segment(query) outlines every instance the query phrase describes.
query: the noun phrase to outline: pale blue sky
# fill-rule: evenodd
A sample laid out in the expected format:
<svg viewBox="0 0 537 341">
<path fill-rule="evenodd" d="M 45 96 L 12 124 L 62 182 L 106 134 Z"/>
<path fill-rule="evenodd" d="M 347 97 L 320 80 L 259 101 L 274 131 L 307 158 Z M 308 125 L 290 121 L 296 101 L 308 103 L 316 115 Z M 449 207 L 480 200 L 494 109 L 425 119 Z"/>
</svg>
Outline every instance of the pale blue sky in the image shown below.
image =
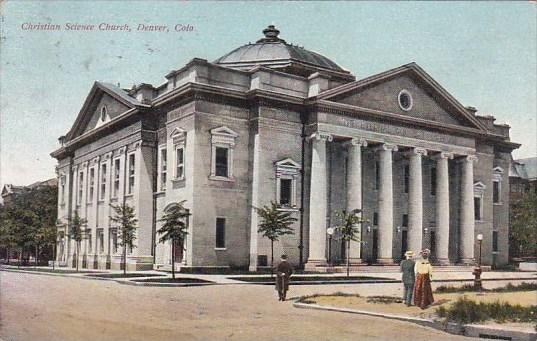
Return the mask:
<svg viewBox="0 0 537 341">
<path fill-rule="evenodd" d="M 57 138 L 69 130 L 94 80 L 118 83 L 125 87 L 142 82 L 161 84 L 167 71 L 179 68 L 194 57 L 213 60 L 239 46 L 259 39 L 263 28 L 273 22 L 281 31 L 280 36 L 290 42 L 324 54 L 361 78 L 415 61 L 462 103 L 477 107 L 480 114 L 493 114 L 499 123 L 508 122 L 512 127 L 512 140 L 524 144 L 514 158 L 536 156 L 537 76 L 537 61 L 536 4 L 530 1 L 510 2 L 256 2 L 130 1 L 54 2 L 5 1 L 0 7 L 2 18 L 0 101 L 1 164 L 0 183 L 26 184 L 54 176 L 55 161 L 48 154 L 58 147 Z M 20 26 L 26 22 L 34 23 L 129 24 L 133 32 L 117 32 L 23 31 Z M 169 33 L 137 32 L 136 27 L 139 23 L 171 26 Z M 194 31 L 187 33 L 172 32 L 175 24 L 194 25 Z"/>
</svg>

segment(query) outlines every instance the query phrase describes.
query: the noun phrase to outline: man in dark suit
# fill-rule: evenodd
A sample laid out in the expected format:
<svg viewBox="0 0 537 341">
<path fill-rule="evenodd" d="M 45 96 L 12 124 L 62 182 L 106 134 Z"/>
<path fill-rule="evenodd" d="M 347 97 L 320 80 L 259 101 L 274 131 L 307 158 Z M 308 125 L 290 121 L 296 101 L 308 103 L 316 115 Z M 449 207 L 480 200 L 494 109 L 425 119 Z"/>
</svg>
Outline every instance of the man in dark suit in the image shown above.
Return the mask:
<svg viewBox="0 0 537 341">
<path fill-rule="evenodd" d="M 409 306 L 411 305 L 414 286 L 415 280 L 415 270 L 414 272 L 415 262 L 412 260 L 413 256 L 413 251 L 406 251 L 405 254 L 406 259 L 402 261 L 400 265 L 400 269 L 402 273 L 402 281 L 404 285 L 403 303 Z"/>
<path fill-rule="evenodd" d="M 276 289 L 278 292 L 280 301 L 285 301 L 286 293 L 289 287 L 289 281 L 290 277 L 293 272 L 293 268 L 287 261 L 287 255 L 282 255 L 280 260 L 281 260 L 276 269 L 276 276 L 277 274 L 276 283 Z"/>
</svg>

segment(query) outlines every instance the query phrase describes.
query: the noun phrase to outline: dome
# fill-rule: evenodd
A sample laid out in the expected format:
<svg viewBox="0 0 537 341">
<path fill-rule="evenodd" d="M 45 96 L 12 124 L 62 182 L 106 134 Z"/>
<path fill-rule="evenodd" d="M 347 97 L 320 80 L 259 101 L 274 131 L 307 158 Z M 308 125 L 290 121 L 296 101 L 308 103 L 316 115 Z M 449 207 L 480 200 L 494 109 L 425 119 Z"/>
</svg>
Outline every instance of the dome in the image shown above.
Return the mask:
<svg viewBox="0 0 537 341">
<path fill-rule="evenodd" d="M 328 58 L 318 53 L 307 50 L 302 47 L 288 43 L 284 40 L 278 37 L 280 31 L 272 25 L 263 30 L 264 38 L 258 40 L 256 43 L 244 45 L 215 60 L 214 63 L 224 66 L 244 70 L 248 70 L 258 65 L 261 65 L 281 71 L 306 77 L 316 72 L 325 72 L 342 79 L 355 79 L 350 73 Z"/>
</svg>

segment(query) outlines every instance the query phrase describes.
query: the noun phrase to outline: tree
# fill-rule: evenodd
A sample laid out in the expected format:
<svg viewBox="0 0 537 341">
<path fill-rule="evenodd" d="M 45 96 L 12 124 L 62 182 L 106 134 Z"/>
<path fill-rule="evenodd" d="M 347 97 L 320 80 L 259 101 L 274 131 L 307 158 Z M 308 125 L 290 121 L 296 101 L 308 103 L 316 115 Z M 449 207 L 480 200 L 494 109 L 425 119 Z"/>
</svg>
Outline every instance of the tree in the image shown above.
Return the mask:
<svg viewBox="0 0 537 341">
<path fill-rule="evenodd" d="M 361 218 L 361 209 L 356 209 L 349 212 L 344 211 L 335 212 L 341 224 L 334 228 L 341 234 L 341 239 L 345 242 L 347 251 L 346 254 L 346 259 L 347 277 L 349 277 L 350 269 L 350 242 L 353 241 L 360 242 L 360 230 L 359 225 L 367 221 Z"/>
<path fill-rule="evenodd" d="M 75 241 L 76 245 L 76 271 L 80 270 L 79 269 L 79 256 L 80 244 L 82 240 L 83 234 L 83 229 L 87 224 L 87 220 L 80 217 L 77 210 L 75 210 L 74 215 L 71 221 L 70 231 L 69 231 L 71 238 Z"/>
<path fill-rule="evenodd" d="M 12 220 L 8 219 L 7 213 L 4 209 L 0 214 L 0 245 L 5 248 L 6 257 L 7 263 L 9 266 L 11 251 L 11 249 L 16 246 L 15 234 L 14 229 L 14 225 Z"/>
<path fill-rule="evenodd" d="M 184 200 L 170 207 L 159 221 L 163 223 L 162 227 L 157 232 L 162 235 L 159 240 L 159 242 L 164 243 L 167 241 L 171 241 L 172 249 L 172 278 L 175 279 L 175 252 L 176 242 L 183 241 L 188 233 L 187 228 L 188 228 L 187 221 L 188 217 L 190 214 L 187 209 L 184 208 L 184 204 L 187 200 Z"/>
<path fill-rule="evenodd" d="M 537 256 L 537 194 L 532 191 L 524 194 L 524 196 L 518 201 L 513 204 L 512 213 L 512 217 L 509 236 L 510 240 L 510 244 L 513 249 L 515 255 L 522 256 Z"/>
<path fill-rule="evenodd" d="M 280 210 L 278 205 L 272 201 L 270 207 L 266 205 L 261 208 L 254 207 L 260 218 L 260 223 L 258 227 L 258 233 L 267 238 L 271 241 L 271 278 L 273 274 L 274 246 L 274 242 L 279 240 L 280 237 L 286 235 L 295 234 L 291 227 L 297 220 L 297 218 L 293 217 L 291 212 Z"/>
<path fill-rule="evenodd" d="M 137 224 L 138 221 L 135 217 L 135 208 L 125 203 L 119 205 L 110 205 L 114 212 L 114 215 L 110 217 L 111 220 L 115 225 L 118 230 L 119 234 L 118 236 L 120 240 L 118 244 L 123 247 L 123 255 L 122 259 L 123 265 L 124 275 L 126 275 L 127 263 L 127 246 L 131 249 L 135 247 L 134 242 L 136 238 L 136 234 Z"/>
<path fill-rule="evenodd" d="M 53 251 L 53 268 L 54 270 L 56 248 L 57 234 L 57 225 L 51 226 L 43 226 L 39 228 L 37 234 L 38 244 L 46 247 L 48 246 L 52 247 Z"/>
</svg>

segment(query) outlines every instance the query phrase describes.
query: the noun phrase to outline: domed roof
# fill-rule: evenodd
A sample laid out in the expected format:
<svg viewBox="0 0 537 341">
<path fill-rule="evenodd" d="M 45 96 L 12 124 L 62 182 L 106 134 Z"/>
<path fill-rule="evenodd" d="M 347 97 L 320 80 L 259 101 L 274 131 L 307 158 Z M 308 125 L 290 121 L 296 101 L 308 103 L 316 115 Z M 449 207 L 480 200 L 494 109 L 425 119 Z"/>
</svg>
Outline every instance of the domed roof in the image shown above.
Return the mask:
<svg viewBox="0 0 537 341">
<path fill-rule="evenodd" d="M 214 63 L 224 66 L 246 70 L 253 68 L 254 66 L 261 65 L 289 73 L 307 76 L 315 72 L 322 71 L 335 74 L 343 78 L 354 78 L 350 73 L 325 56 L 296 45 L 290 44 L 277 36 L 281 32 L 272 25 L 263 30 L 264 38 L 258 40 L 256 43 L 244 45 L 215 60 Z"/>
</svg>

